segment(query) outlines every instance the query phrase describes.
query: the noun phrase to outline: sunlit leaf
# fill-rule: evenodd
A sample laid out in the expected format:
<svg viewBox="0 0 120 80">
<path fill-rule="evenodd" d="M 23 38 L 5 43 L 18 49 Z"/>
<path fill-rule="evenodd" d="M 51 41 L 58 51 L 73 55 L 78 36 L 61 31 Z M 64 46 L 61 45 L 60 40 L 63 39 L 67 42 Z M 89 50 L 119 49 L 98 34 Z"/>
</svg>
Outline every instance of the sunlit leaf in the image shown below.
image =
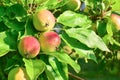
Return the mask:
<svg viewBox="0 0 120 80">
<path fill-rule="evenodd" d="M 24 27 L 25 23 L 21 22 L 19 22 L 16 20 L 11 20 L 7 18 L 4 18 L 3 20 L 5 25 L 9 28 L 11 28 L 11 29 L 19 31 L 24 29 Z"/>
<path fill-rule="evenodd" d="M 59 61 L 63 63 L 69 64 L 77 73 L 79 72 L 81 68 L 80 67 L 72 58 L 69 57 L 71 56 L 69 56 L 65 53 L 60 52 L 62 53 L 57 52 L 53 53 L 49 53 L 45 52 L 47 53 L 42 53 L 45 54 L 50 55 L 56 57 L 58 60 Z"/>
<path fill-rule="evenodd" d="M 75 53 L 72 53 L 71 56 L 75 58 L 85 58 L 93 60 L 96 62 L 97 62 L 96 57 L 92 49 L 89 48 L 85 45 L 80 42 L 76 39 L 70 37 L 65 33 L 61 35 L 62 40 L 67 44 L 65 45 L 68 45 L 71 49 L 75 50 Z"/>
<path fill-rule="evenodd" d="M 23 58 L 23 60 L 25 64 L 26 70 L 31 80 L 37 80 L 38 76 L 45 70 L 45 63 L 41 60 L 37 60 L 27 59 Z"/>
<path fill-rule="evenodd" d="M 68 80 L 68 71 L 67 64 L 63 63 L 60 63 L 57 59 L 53 57 L 49 57 L 49 62 L 56 73 L 56 76 L 58 80 Z"/>
<path fill-rule="evenodd" d="M 103 41 L 94 31 L 81 28 L 73 28 L 66 30 L 66 32 L 69 36 L 70 37 L 77 39 L 78 41 L 86 45 L 90 48 L 98 48 L 102 50 L 103 51 L 109 51 L 109 50 L 106 45 Z"/>
<path fill-rule="evenodd" d="M 47 8 L 48 9 L 55 9 L 60 7 L 64 5 L 68 0 L 48 0 L 45 5 Z"/>
<path fill-rule="evenodd" d="M 55 78 L 56 78 L 53 70 L 51 66 L 50 65 L 46 65 L 47 67 L 47 69 L 45 69 L 45 72 L 47 76 L 48 80 L 55 80 Z"/>
<path fill-rule="evenodd" d="M 73 27 L 77 27 L 78 26 L 87 28 L 91 26 L 91 21 L 86 15 L 80 14 L 70 11 L 66 11 L 60 15 L 57 19 L 57 23 L 58 22 L 66 26 Z"/>
<path fill-rule="evenodd" d="M 120 13 L 120 5 L 119 4 L 120 0 L 113 0 L 111 1 L 115 4 L 112 5 L 112 10 L 115 11 L 119 11 Z"/>
</svg>

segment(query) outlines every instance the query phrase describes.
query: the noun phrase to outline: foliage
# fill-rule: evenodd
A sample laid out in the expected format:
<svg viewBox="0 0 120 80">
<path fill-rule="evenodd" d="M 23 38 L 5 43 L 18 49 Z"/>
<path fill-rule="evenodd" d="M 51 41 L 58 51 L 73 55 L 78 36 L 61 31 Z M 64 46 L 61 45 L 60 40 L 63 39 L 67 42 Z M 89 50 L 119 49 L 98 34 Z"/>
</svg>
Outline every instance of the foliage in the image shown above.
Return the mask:
<svg viewBox="0 0 120 80">
<path fill-rule="evenodd" d="M 63 10 L 63 6 L 67 4 L 69 0 L 0 0 L 0 66 L 0 76 L 0 80 L 7 80 L 6 77 L 8 76 L 8 72 L 13 68 L 17 66 L 20 66 L 25 67 L 28 74 L 31 80 L 64 80 L 68 80 L 69 78 L 69 66 L 73 68 L 76 73 L 79 73 L 81 69 L 80 64 L 78 64 L 78 60 L 81 59 L 85 59 L 87 62 L 89 58 L 90 59 L 96 62 L 101 64 L 102 60 L 103 61 L 109 62 L 106 66 L 104 62 L 106 69 L 112 73 L 115 73 L 109 67 L 110 60 L 111 61 L 120 59 L 119 55 L 120 53 L 120 30 L 116 30 L 116 25 L 112 22 L 110 16 L 113 12 L 119 14 L 120 14 L 120 9 L 119 0 L 80 0 L 84 5 L 85 6 L 81 6 L 79 10 L 75 11 L 67 10 Z M 19 55 L 18 48 L 17 48 L 20 38 L 27 35 L 31 35 L 37 37 L 40 33 L 40 32 L 34 29 L 32 19 L 33 14 L 40 9 L 47 9 L 51 11 L 54 15 L 56 18 L 56 24 L 54 27 L 53 31 L 56 31 L 59 35 L 61 39 L 62 42 L 60 46 L 57 51 L 52 53 L 40 51 L 38 56 L 32 59 L 26 59 Z M 68 46 L 71 51 L 71 52 L 64 48 L 64 46 Z"/>
</svg>

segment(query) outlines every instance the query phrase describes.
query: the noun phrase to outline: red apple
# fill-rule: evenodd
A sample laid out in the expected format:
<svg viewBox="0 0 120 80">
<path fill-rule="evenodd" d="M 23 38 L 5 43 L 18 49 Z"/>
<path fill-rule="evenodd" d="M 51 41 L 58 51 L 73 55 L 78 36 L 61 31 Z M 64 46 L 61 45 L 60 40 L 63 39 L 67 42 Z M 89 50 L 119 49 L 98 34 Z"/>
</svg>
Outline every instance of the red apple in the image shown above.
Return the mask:
<svg viewBox="0 0 120 80">
<path fill-rule="evenodd" d="M 46 31 L 48 32 L 44 32 L 40 34 L 39 41 L 41 45 L 41 50 L 45 52 L 52 52 L 56 51 L 56 50 L 59 46 L 61 42 L 61 40 L 59 36 L 56 32 L 50 31 Z"/>
<path fill-rule="evenodd" d="M 111 18 L 114 24 L 116 25 L 116 29 L 119 30 L 120 30 L 120 16 L 116 14 L 112 13 L 111 16 Z"/>
<path fill-rule="evenodd" d="M 8 80 L 30 80 L 25 69 L 26 68 L 19 67 L 15 67 L 17 68 L 13 68 L 9 73 L 8 76 Z"/>
<path fill-rule="evenodd" d="M 41 31 L 45 31 L 52 30 L 55 24 L 55 18 L 53 14 L 48 10 L 41 10 L 37 12 L 33 15 L 33 24 L 36 30 Z"/>
<path fill-rule="evenodd" d="M 26 36 L 22 38 L 19 43 L 18 46 L 19 53 L 24 57 L 27 58 L 32 58 L 36 57 L 39 53 L 40 49 L 40 43 L 39 42 L 35 37 L 31 36 Z"/>
</svg>

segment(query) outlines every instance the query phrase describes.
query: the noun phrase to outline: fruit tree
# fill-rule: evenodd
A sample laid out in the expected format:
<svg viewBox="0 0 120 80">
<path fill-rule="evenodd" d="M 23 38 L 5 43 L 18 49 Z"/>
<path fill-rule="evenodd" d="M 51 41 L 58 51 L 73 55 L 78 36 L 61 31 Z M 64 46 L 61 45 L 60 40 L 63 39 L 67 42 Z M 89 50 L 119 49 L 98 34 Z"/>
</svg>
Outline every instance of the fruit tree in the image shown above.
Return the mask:
<svg viewBox="0 0 120 80">
<path fill-rule="evenodd" d="M 84 78 L 80 74 L 83 68 L 80 66 L 85 66 L 79 61 L 84 60 L 84 63 L 89 64 L 89 61 L 93 61 L 99 68 L 101 70 L 106 71 L 111 74 L 119 74 L 119 68 L 120 63 L 118 63 L 120 59 L 120 6 L 119 4 L 120 0 L 0 0 L 0 80 L 39 80 L 72 80 L 74 79 L 81 80 Z"/>
</svg>

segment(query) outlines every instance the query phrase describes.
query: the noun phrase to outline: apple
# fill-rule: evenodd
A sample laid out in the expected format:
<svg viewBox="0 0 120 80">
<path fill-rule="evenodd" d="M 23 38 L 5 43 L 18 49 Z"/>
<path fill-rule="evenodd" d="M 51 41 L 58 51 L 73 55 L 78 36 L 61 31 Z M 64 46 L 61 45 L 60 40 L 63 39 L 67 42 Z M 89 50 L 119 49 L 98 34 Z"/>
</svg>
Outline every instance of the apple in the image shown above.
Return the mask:
<svg viewBox="0 0 120 80">
<path fill-rule="evenodd" d="M 18 48 L 19 52 L 23 57 L 28 58 L 33 58 L 37 56 L 39 54 L 40 50 L 40 43 L 39 42 L 35 37 L 31 36 L 27 36 L 23 37 L 21 40 L 20 38 L 20 42 L 18 44 Z"/>
<path fill-rule="evenodd" d="M 47 31 L 52 30 L 55 24 L 55 18 L 53 14 L 48 10 L 44 9 L 41 10 L 37 12 L 33 15 L 33 24 L 36 30 L 41 31 Z"/>
<path fill-rule="evenodd" d="M 79 0 L 69 0 L 68 2 L 63 8 L 74 11 L 79 10 L 81 5 L 81 1 Z"/>
<path fill-rule="evenodd" d="M 116 26 L 116 29 L 119 30 L 120 30 L 120 15 L 113 13 L 111 14 L 111 18 L 113 22 Z"/>
<path fill-rule="evenodd" d="M 26 71 L 25 68 L 21 67 L 17 67 L 15 68 L 14 68 L 9 72 L 8 76 L 8 80 L 30 80 L 29 76 L 28 76 Z"/>
<path fill-rule="evenodd" d="M 48 32 L 44 32 L 40 34 L 39 38 L 38 38 L 41 45 L 41 50 L 45 52 L 55 52 L 56 50 L 59 46 L 61 42 L 61 40 L 59 36 L 56 32 L 52 31 L 46 31 Z"/>
</svg>

